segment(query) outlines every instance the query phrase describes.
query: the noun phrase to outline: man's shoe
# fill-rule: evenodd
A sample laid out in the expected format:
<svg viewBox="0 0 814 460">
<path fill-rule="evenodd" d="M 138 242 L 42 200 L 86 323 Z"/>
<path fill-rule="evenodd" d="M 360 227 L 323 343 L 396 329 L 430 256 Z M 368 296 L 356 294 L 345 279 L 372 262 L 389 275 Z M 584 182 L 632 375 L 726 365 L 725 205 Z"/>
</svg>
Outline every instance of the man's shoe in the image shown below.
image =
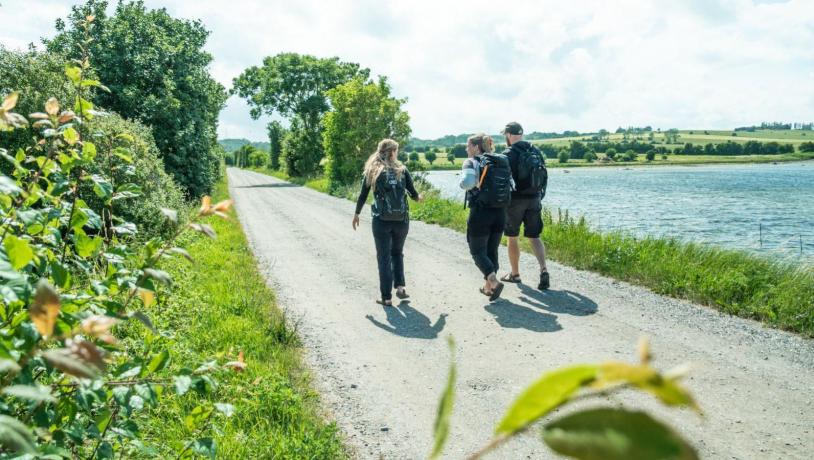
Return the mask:
<svg viewBox="0 0 814 460">
<path fill-rule="evenodd" d="M 546 270 L 546 272 L 542 272 L 540 275 L 540 281 L 538 287 L 539 290 L 548 290 L 550 286 L 550 283 L 549 274 Z"/>
</svg>

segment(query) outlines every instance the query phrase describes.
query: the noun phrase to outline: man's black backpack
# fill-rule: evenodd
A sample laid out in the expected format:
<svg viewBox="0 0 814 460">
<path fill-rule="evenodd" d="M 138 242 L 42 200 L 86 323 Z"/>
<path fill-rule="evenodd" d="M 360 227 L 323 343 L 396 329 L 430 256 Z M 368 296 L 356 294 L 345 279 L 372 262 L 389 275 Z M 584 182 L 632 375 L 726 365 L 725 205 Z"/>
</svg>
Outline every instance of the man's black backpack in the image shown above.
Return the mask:
<svg viewBox="0 0 814 460">
<path fill-rule="evenodd" d="M 517 189 L 520 194 L 525 195 L 541 194 L 541 196 L 545 196 L 547 186 L 548 176 L 544 158 L 541 152 L 537 148 L 532 146 L 529 150 L 518 155 L 517 175 L 518 177 Z"/>
<path fill-rule="evenodd" d="M 386 221 L 404 221 L 408 219 L 408 207 L 406 197 L 406 185 L 404 172 L 399 179 L 396 174 L 392 169 L 387 168 L 378 175 L 374 194 L 375 204 L 379 219 Z"/>
<path fill-rule="evenodd" d="M 477 204 L 481 206 L 496 208 L 506 207 L 510 204 L 512 188 L 512 177 L 510 164 L 508 159 L 504 154 L 486 153 L 480 157 L 480 178 L 477 195 L 474 197 Z"/>
</svg>

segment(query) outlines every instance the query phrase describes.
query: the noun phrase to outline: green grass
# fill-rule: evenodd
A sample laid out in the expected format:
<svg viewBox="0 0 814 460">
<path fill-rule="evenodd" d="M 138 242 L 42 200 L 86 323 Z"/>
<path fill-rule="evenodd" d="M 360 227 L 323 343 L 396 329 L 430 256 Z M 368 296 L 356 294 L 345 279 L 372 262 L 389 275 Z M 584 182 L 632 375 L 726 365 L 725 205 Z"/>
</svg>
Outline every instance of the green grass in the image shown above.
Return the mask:
<svg viewBox="0 0 814 460">
<path fill-rule="evenodd" d="M 637 238 L 621 232 L 602 233 L 591 229 L 584 220 L 575 220 L 566 214 L 554 216 L 548 210 L 543 215 L 546 223 L 543 237 L 550 258 L 575 268 L 597 272 L 616 279 L 647 287 L 658 293 L 710 306 L 731 314 L 762 321 L 771 326 L 814 337 L 814 270 L 737 250 L 732 250 L 662 238 Z M 461 203 L 442 198 L 438 191 L 421 184 L 426 200 L 421 203 L 411 202 L 411 216 L 415 219 L 464 232 L 468 213 Z M 531 252 L 526 239 L 521 238 L 521 249 Z"/>
<path fill-rule="evenodd" d="M 192 436 L 213 436 L 218 446 L 218 458 L 268 458 L 303 459 L 346 458 L 336 426 L 324 422 L 319 414 L 317 394 L 311 389 L 300 358 L 300 347 L 296 331 L 276 305 L 274 294 L 267 286 L 257 266 L 235 214 L 231 212 L 232 217 L 229 221 L 213 218 L 210 222 L 219 236 L 215 241 L 196 234 L 185 236 L 183 243 L 195 260 L 195 266 L 183 260 L 170 260 L 164 268 L 174 277 L 175 289 L 150 314 L 160 331 L 168 331 L 172 336 L 156 340 L 167 340 L 174 367 L 194 366 L 208 359 L 218 359 L 218 363 L 234 360 L 240 351 L 244 352 L 247 369 L 241 373 L 224 370 L 217 373 L 218 386 L 211 394 L 204 396 L 191 392 L 152 409 L 145 426 L 145 443 L 162 446 L 157 458 L 175 458 L 184 441 Z M 197 405 L 210 405 L 216 402 L 226 402 L 235 405 L 235 414 L 230 418 L 216 416 L 217 430 L 199 434 L 190 432 L 183 423 L 184 415 Z M 227 198 L 226 184 L 221 182 L 212 200 Z"/>
</svg>

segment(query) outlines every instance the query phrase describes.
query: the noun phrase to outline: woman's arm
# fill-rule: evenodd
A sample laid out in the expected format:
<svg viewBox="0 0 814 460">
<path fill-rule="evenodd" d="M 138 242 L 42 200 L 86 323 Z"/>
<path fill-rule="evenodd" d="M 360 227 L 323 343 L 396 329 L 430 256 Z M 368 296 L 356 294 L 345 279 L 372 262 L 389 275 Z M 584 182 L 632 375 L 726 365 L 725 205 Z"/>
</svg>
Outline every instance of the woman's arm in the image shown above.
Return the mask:
<svg viewBox="0 0 814 460">
<path fill-rule="evenodd" d="M 420 194 L 416 190 L 414 186 L 413 180 L 409 171 L 405 169 L 405 186 L 406 190 L 412 199 L 416 201 L 420 201 Z"/>
<path fill-rule="evenodd" d="M 462 166 L 461 177 L 459 184 L 460 188 L 467 191 L 477 187 L 479 180 L 479 166 L 475 160 L 470 158 L 465 160 Z"/>
<path fill-rule="evenodd" d="M 367 183 L 366 179 L 363 177 L 362 181 L 360 193 L 356 205 L 355 214 L 359 215 L 367 200 L 370 191 L 370 187 Z"/>
</svg>

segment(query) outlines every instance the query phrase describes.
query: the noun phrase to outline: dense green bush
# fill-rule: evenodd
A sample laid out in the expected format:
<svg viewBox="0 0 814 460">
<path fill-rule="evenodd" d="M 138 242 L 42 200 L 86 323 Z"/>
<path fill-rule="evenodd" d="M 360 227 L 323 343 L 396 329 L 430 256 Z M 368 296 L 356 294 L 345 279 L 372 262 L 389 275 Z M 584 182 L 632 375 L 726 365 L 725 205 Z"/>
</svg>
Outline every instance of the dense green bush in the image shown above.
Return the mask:
<svg viewBox="0 0 814 460">
<path fill-rule="evenodd" d="M 284 160 L 287 174 L 294 177 L 312 177 L 320 173 L 322 168 L 320 162 L 323 155 L 323 151 L 321 135 L 317 132 L 304 129 L 296 118 L 283 139 L 282 146 L 282 153 Z"/>
<path fill-rule="evenodd" d="M 262 167 L 266 166 L 269 162 L 269 154 L 262 150 L 258 149 L 254 149 L 254 151 L 250 153 L 248 160 L 250 166 L 255 167 Z"/>
<path fill-rule="evenodd" d="M 187 192 L 189 196 L 197 197 L 209 192 L 220 173 L 220 159 L 215 149 L 218 117 L 226 98 L 225 89 L 210 76 L 208 67 L 213 57 L 203 49 L 209 33 L 200 22 L 177 19 L 170 16 L 166 9 L 147 9 L 142 1 L 118 2 L 112 15 L 108 15 L 108 2 L 103 0 L 87 0 L 84 4 L 74 7 L 67 21 L 57 21 L 57 36 L 46 42 L 48 50 L 72 59 L 77 57 L 78 49 L 85 39 L 81 24 L 90 15 L 95 15 L 95 25 L 90 31 L 91 41 L 88 45 L 88 51 L 93 61 L 97 78 L 110 88 L 111 92 L 96 92 L 92 101 L 129 119 L 137 119 L 151 127 L 166 169 Z"/>
<path fill-rule="evenodd" d="M 563 149 L 559 152 L 558 157 L 558 162 L 561 163 L 566 163 L 569 161 L 570 157 L 570 151 L 566 149 Z"/>
<path fill-rule="evenodd" d="M 113 179 L 119 183 L 124 183 L 125 179 L 141 188 L 139 205 L 135 206 L 125 201 L 115 201 L 113 213 L 137 225 L 140 235 L 147 238 L 170 231 L 172 227 L 163 219 L 156 219 L 162 208 L 181 210 L 186 209 L 182 189 L 165 171 L 150 129 L 140 123 L 126 120 L 115 114 L 94 117 L 87 125 L 89 136 L 98 149 L 95 161 L 88 166 L 88 174 L 110 174 Z M 82 197 L 92 208 L 101 205 L 90 187 L 82 192 Z M 126 150 L 132 159 L 131 168 L 121 163 L 121 157 Z"/>
</svg>

